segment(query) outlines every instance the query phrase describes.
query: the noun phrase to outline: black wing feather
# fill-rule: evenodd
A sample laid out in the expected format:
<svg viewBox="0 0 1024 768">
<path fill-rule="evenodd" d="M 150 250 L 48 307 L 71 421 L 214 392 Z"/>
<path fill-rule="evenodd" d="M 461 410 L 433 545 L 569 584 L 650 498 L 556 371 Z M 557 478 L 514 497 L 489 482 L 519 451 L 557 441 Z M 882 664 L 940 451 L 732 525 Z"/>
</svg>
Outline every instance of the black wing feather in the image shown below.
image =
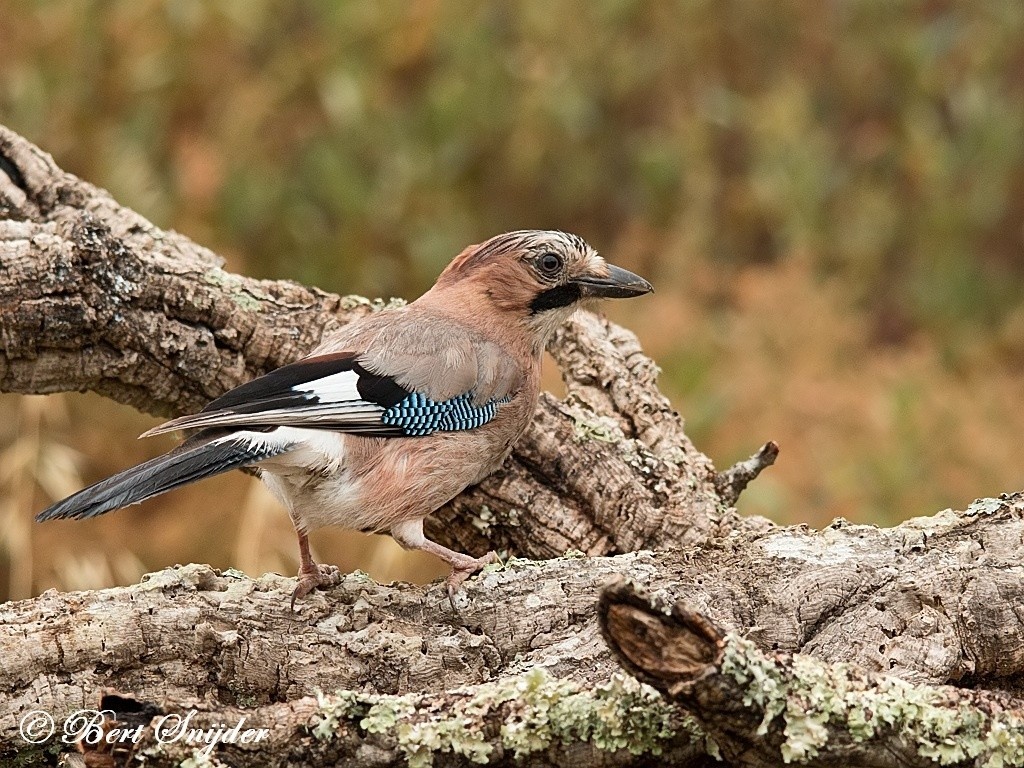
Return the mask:
<svg viewBox="0 0 1024 768">
<path fill-rule="evenodd" d="M 241 438 L 234 440 L 211 440 L 207 433 L 200 433 L 168 453 L 138 465 L 90 486 L 55 504 L 37 515 L 36 521 L 67 518 L 80 519 L 89 518 L 140 502 L 181 486 L 240 467 L 251 465 L 289 450 L 292 445 Z"/>
<path fill-rule="evenodd" d="M 173 420 L 147 432 L 144 436 L 180 429 L 212 427 L 220 423 L 238 429 L 257 427 L 296 425 L 314 429 L 327 429 L 380 436 L 402 436 L 402 429 L 382 424 L 377 417 L 377 409 L 383 412 L 411 394 L 390 376 L 373 373 L 358 363 L 356 352 L 339 352 L 304 359 L 277 369 L 233 389 L 212 401 L 197 414 Z M 351 371 L 356 377 L 356 391 L 361 400 L 349 402 L 321 398 L 316 391 L 317 383 L 334 375 Z"/>
<path fill-rule="evenodd" d="M 337 373 L 352 370 L 355 364 L 355 352 L 341 352 L 298 361 L 281 367 L 234 388 L 207 404 L 201 411 L 205 413 L 218 411 L 253 412 L 249 410 L 262 402 L 293 398 L 297 395 L 293 388 Z"/>
</svg>

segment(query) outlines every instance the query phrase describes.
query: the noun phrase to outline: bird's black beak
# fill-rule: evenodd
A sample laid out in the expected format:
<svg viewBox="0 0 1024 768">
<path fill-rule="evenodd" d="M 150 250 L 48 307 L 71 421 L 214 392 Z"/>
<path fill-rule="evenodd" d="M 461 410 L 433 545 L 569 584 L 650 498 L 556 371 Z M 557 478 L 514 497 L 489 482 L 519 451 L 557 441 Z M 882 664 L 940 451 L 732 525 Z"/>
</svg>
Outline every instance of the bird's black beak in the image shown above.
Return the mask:
<svg viewBox="0 0 1024 768">
<path fill-rule="evenodd" d="M 645 279 L 629 271 L 613 265 L 608 265 L 609 274 L 604 277 L 585 275 L 576 278 L 571 281 L 579 287 L 582 298 L 625 298 L 643 295 L 653 291 L 653 286 Z"/>
</svg>

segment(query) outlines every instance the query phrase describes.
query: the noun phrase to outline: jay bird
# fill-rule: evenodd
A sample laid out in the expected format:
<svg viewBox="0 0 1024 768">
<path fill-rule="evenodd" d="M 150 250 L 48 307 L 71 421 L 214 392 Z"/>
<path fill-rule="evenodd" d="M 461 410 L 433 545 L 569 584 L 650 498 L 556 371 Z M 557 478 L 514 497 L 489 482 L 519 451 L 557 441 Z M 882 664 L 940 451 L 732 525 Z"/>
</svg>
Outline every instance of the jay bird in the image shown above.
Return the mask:
<svg viewBox="0 0 1024 768">
<path fill-rule="evenodd" d="M 467 248 L 448 265 L 431 289 L 411 304 L 364 317 L 325 337 L 307 357 L 227 391 L 196 414 L 174 419 L 146 432 L 145 436 L 176 430 L 190 430 L 190 437 L 171 451 L 86 488 L 41 512 L 36 520 L 91 518 L 237 467 L 256 473 L 288 510 L 298 537 L 300 566 L 291 604 L 327 582 L 335 569 L 316 565 L 309 552 L 308 533 L 329 524 L 368 532 L 388 532 L 404 548 L 431 552 L 452 567 L 447 586 L 451 597 L 462 582 L 496 558 L 493 552 L 476 559 L 425 538 L 423 518 L 500 467 L 527 427 L 538 401 L 542 353 L 551 335 L 581 303 L 591 299 L 640 296 L 653 290 L 644 278 L 606 263 L 581 237 L 556 231 L 515 231 Z"/>
</svg>

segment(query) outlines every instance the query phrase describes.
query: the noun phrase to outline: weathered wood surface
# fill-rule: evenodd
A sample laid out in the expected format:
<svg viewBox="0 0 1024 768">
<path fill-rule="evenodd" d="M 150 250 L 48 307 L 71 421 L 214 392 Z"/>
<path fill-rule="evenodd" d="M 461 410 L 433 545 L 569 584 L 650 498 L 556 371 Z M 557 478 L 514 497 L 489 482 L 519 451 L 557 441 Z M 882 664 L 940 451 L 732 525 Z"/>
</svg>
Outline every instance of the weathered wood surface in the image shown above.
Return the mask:
<svg viewBox="0 0 1024 768">
<path fill-rule="evenodd" d="M 231 387 L 299 357 L 317 344 L 324 331 L 381 307 L 360 297 L 340 297 L 285 281 L 257 281 L 222 271 L 217 256 L 177 234 L 160 230 L 95 187 L 59 169 L 50 157 L 22 138 L 0 127 L 0 213 L 0 391 L 31 393 L 90 390 L 165 417 L 194 411 Z M 582 313 L 550 347 L 562 368 L 570 394 L 565 403 L 545 396 L 533 424 L 504 470 L 462 496 L 433 519 L 427 531 L 441 542 L 469 552 L 502 549 L 527 557 L 552 557 L 574 547 L 590 554 L 610 554 L 650 546 L 696 542 L 721 531 L 712 465 L 684 435 L 682 421 L 656 386 L 657 370 L 629 331 Z"/>
<path fill-rule="evenodd" d="M 892 767 L 977 764 L 986 765 L 1019 765 L 1024 759 L 1024 711 L 1017 700 L 998 692 L 908 682 L 905 678 L 869 671 L 855 664 L 825 662 L 815 656 L 762 651 L 754 641 L 727 633 L 707 616 L 678 603 L 667 610 L 652 604 L 631 585 L 620 582 L 604 590 L 599 611 L 603 633 L 625 667 L 690 713 L 701 725 L 709 750 L 729 764 L 768 768 L 784 762 L 827 768 L 834 766 L 881 766 Z"/>
<path fill-rule="evenodd" d="M 470 552 L 498 548 L 541 563 L 518 559 L 468 582 L 454 614 L 441 586 L 379 585 L 356 573 L 309 597 L 293 615 L 286 604 L 293 580 L 272 575 L 257 580 L 199 565 L 161 571 L 137 586 L 87 593 L 57 594 L 0 606 L 0 756 L 46 759 L 59 744 L 33 751 L 18 734 L 20 718 L 33 708 L 61 717 L 77 709 L 99 707 L 104 690 L 114 690 L 149 714 L 196 710 L 195 723 L 265 725 L 272 734 L 257 745 L 218 745 L 212 756 L 223 765 L 415 764 L 462 765 L 476 758 L 498 764 L 657 764 L 659 750 L 680 765 L 708 765 L 715 747 L 734 765 L 766 765 L 793 748 L 782 712 L 766 720 L 767 740 L 753 728 L 764 718 L 763 679 L 718 689 L 730 706 L 719 709 L 673 690 L 671 704 L 614 676 L 623 657 L 612 655 L 598 633 L 598 597 L 603 585 L 623 575 L 666 604 L 680 603 L 716 633 L 759 665 L 759 654 L 806 654 L 834 685 L 846 685 L 838 663 L 855 664 L 855 677 L 877 687 L 878 674 L 897 674 L 918 692 L 1012 709 L 1024 689 L 1024 498 L 1014 495 L 884 529 L 839 523 L 819 532 L 738 516 L 730 504 L 778 450 L 770 443 L 748 461 L 720 475 L 686 437 L 682 421 L 656 387 L 657 370 L 628 331 L 588 314 L 561 331 L 551 348 L 566 378 L 567 398 L 544 397 L 531 428 L 501 472 L 455 499 L 430 525 L 435 538 Z M 302 355 L 325 329 L 377 308 L 365 299 L 338 297 L 290 283 L 251 280 L 221 271 L 216 257 L 178 234 L 162 232 L 87 183 L 66 174 L 29 142 L 0 128 L 0 390 L 30 393 L 90 389 L 150 412 L 168 415 L 191 411 L 238 382 Z M 881 730 L 846 756 L 857 764 L 884 765 L 918 752 Z M 196 749 L 178 742 L 156 748 L 151 731 L 135 749 L 153 766 L 177 765 Z M 826 743 L 813 742 L 821 753 L 853 738 L 827 717 Z M 1024 765 L 1024 749 L 1008 740 L 999 755 L 1006 765 Z M 87 754 L 92 765 L 125 765 L 126 752 Z M 669 691 L 634 663 L 626 668 Z M 722 673 L 713 663 L 696 676 Z"/>
</svg>

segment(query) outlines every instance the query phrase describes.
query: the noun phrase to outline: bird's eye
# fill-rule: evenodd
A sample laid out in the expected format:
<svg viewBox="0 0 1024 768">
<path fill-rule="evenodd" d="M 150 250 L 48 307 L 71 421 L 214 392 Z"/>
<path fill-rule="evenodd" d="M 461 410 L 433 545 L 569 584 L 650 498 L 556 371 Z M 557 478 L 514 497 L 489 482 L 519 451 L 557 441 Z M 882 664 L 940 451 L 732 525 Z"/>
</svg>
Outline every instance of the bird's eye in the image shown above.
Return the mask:
<svg viewBox="0 0 1024 768">
<path fill-rule="evenodd" d="M 551 252 L 546 252 L 539 257 L 536 262 L 538 270 L 547 277 L 551 277 L 557 274 L 561 269 L 563 265 L 562 257 L 555 253 Z"/>
</svg>

